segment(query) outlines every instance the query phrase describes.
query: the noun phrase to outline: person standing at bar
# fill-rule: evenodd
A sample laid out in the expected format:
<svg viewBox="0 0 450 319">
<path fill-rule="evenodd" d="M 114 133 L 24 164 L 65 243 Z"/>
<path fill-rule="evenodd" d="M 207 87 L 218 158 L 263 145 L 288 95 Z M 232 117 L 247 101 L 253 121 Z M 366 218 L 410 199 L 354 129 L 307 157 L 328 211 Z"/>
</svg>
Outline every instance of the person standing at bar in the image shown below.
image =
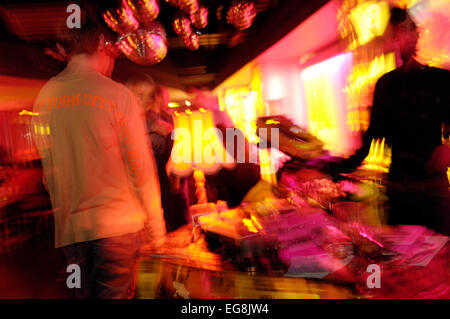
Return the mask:
<svg viewBox="0 0 450 319">
<path fill-rule="evenodd" d="M 66 29 L 62 43 L 70 60 L 65 69 L 47 82 L 40 92 L 34 106 L 34 112 L 40 113 L 31 123 L 36 128 L 34 138 L 42 160 L 46 182 L 54 210 L 55 222 L 55 247 L 62 247 L 68 263 L 79 265 L 81 272 L 81 288 L 74 288 L 76 298 L 133 298 L 140 251 L 143 242 L 156 241 L 166 234 L 160 199 L 160 191 L 155 162 L 145 134 L 145 126 L 135 97 L 129 89 L 109 78 L 117 55 L 110 44 L 113 37 L 107 27 L 95 15 L 87 13 L 80 29 Z"/>
<path fill-rule="evenodd" d="M 376 83 L 370 125 L 363 138 L 363 145 L 354 155 L 347 159 L 342 159 L 325 165 L 324 170 L 334 175 L 344 172 L 350 172 L 360 165 L 369 152 L 371 141 L 376 138 L 385 138 L 387 143 L 392 146 L 392 161 L 389 173 L 387 192 L 389 199 L 389 212 L 388 223 L 393 225 L 404 224 L 423 225 L 446 235 L 450 235 L 450 198 L 447 171 L 449 164 L 449 145 L 442 144 L 442 133 L 448 138 L 448 127 L 450 123 L 450 71 L 422 65 L 415 58 L 419 35 L 418 28 L 406 10 L 394 7 L 391 11 L 390 26 L 391 40 L 397 56 L 403 61 L 400 67 L 382 76 Z"/>
<path fill-rule="evenodd" d="M 126 84 L 137 97 L 146 121 L 147 128 L 156 162 L 161 189 L 161 201 L 164 212 L 164 216 L 167 232 L 171 232 L 176 230 L 182 226 L 188 224 L 188 213 L 189 203 L 188 198 L 187 179 L 169 175 L 166 171 L 166 165 L 170 158 L 173 145 L 172 134 L 174 127 L 172 116 L 168 113 L 169 94 L 165 88 L 156 84 L 150 76 L 144 73 L 140 73 L 133 76 L 128 79 Z"/>
</svg>

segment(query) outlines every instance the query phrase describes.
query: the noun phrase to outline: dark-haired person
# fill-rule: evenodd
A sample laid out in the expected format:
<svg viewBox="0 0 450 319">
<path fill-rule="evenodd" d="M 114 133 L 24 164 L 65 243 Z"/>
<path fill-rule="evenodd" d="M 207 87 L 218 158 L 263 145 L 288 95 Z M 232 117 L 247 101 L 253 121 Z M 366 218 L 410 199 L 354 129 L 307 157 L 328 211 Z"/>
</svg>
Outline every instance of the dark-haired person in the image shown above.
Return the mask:
<svg viewBox="0 0 450 319">
<path fill-rule="evenodd" d="M 363 146 L 350 158 L 329 164 L 325 169 L 334 174 L 341 172 L 350 172 L 360 165 L 369 152 L 371 140 L 375 138 L 386 138 L 386 142 L 392 147 L 392 159 L 389 175 L 388 192 L 390 208 L 388 222 L 392 224 L 413 224 L 426 226 L 438 232 L 450 235 L 450 202 L 448 178 L 446 173 L 449 165 L 449 146 L 442 143 L 442 127 L 448 127 L 450 120 L 450 71 L 422 65 L 415 59 L 417 42 L 419 38 L 418 28 L 405 9 L 393 8 L 391 12 L 390 25 L 390 39 L 397 55 L 403 63 L 400 67 L 382 76 L 376 83 L 370 125 L 363 138 Z"/>
<path fill-rule="evenodd" d="M 67 66 L 62 72 L 49 80 L 40 92 L 34 106 L 34 112 L 40 113 L 33 121 L 33 126 L 49 128 L 49 135 L 36 133 L 34 137 L 42 159 L 45 177 L 54 210 L 55 222 L 55 247 L 62 247 L 69 264 L 78 264 L 81 270 L 81 287 L 74 288 L 77 298 L 133 298 L 138 261 L 141 245 L 148 240 L 157 240 L 166 234 L 160 199 L 160 191 L 155 162 L 145 134 L 145 125 L 136 99 L 129 89 L 109 78 L 114 65 L 116 55 L 109 44 L 114 38 L 99 19 L 88 17 L 83 21 L 81 29 L 66 30 L 63 45 L 69 59 Z"/>
</svg>

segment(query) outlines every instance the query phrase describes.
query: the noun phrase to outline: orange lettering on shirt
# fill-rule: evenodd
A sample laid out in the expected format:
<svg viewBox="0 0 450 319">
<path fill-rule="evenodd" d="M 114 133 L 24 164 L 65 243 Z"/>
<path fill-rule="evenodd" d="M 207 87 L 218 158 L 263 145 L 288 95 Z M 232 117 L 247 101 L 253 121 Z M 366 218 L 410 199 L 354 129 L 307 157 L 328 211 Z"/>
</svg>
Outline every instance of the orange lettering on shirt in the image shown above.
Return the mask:
<svg viewBox="0 0 450 319">
<path fill-rule="evenodd" d="M 76 94 L 78 95 L 73 95 L 72 98 L 72 106 L 79 106 L 80 102 L 80 97 L 81 93 Z"/>
<path fill-rule="evenodd" d="M 99 97 L 99 103 L 98 107 L 101 109 L 103 109 L 105 106 L 106 101 L 107 103 L 107 99 L 102 97 Z"/>
<path fill-rule="evenodd" d="M 69 96 L 64 96 L 63 103 L 63 105 L 61 106 L 68 107 L 71 105 L 71 97 Z"/>
<path fill-rule="evenodd" d="M 55 106 L 57 98 L 58 97 L 50 97 L 46 100 L 48 101 L 48 107 L 50 111 L 53 105 L 54 106 Z"/>
<path fill-rule="evenodd" d="M 91 94 L 87 93 L 84 96 L 84 105 L 87 106 L 93 106 L 93 98 Z"/>
<path fill-rule="evenodd" d="M 117 108 L 117 106 L 116 102 L 112 101 L 108 101 L 109 103 L 109 111 L 112 112 Z"/>
<path fill-rule="evenodd" d="M 57 105 L 55 102 L 55 106 L 57 109 L 64 106 L 64 97 L 60 96 L 57 98 L 58 102 Z"/>
</svg>

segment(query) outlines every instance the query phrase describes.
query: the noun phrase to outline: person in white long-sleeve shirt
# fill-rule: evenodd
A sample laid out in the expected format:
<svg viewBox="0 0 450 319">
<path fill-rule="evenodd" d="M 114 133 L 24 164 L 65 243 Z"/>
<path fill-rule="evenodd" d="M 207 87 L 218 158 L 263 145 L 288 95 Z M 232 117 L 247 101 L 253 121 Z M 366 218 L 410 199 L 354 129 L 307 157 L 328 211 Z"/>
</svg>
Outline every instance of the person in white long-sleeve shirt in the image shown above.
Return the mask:
<svg viewBox="0 0 450 319">
<path fill-rule="evenodd" d="M 68 30 L 64 46 L 69 57 L 68 65 L 61 73 L 50 79 L 40 92 L 34 106 L 34 112 L 40 114 L 33 119 L 35 142 L 42 159 L 45 180 L 54 209 L 55 223 L 55 246 L 63 248 L 69 264 L 74 263 L 81 267 L 82 277 L 82 288 L 75 288 L 76 296 L 82 298 L 127 298 L 133 295 L 139 250 L 144 241 L 161 239 L 166 233 L 160 199 L 160 189 L 155 163 L 142 116 L 134 96 L 128 88 L 109 79 L 116 57 L 108 42 L 111 38 L 108 30 L 98 19 L 86 18 L 81 29 Z"/>
</svg>

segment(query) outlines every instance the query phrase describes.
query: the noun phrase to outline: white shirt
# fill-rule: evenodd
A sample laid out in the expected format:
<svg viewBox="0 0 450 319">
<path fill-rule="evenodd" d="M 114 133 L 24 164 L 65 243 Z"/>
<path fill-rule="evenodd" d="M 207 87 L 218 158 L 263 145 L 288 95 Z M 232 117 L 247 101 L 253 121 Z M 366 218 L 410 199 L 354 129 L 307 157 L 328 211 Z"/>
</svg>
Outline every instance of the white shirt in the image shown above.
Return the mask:
<svg viewBox="0 0 450 319">
<path fill-rule="evenodd" d="M 131 91 L 124 86 L 102 75 L 79 62 L 71 61 L 63 72 L 54 77 L 42 88 L 34 105 L 34 112 L 39 113 L 32 122 L 35 141 L 42 159 L 45 177 L 55 214 L 55 246 L 60 247 L 74 243 L 122 235 L 139 231 L 146 225 L 153 236 L 157 238 L 166 234 L 160 199 L 160 190 L 156 167 L 139 107 Z"/>
</svg>

